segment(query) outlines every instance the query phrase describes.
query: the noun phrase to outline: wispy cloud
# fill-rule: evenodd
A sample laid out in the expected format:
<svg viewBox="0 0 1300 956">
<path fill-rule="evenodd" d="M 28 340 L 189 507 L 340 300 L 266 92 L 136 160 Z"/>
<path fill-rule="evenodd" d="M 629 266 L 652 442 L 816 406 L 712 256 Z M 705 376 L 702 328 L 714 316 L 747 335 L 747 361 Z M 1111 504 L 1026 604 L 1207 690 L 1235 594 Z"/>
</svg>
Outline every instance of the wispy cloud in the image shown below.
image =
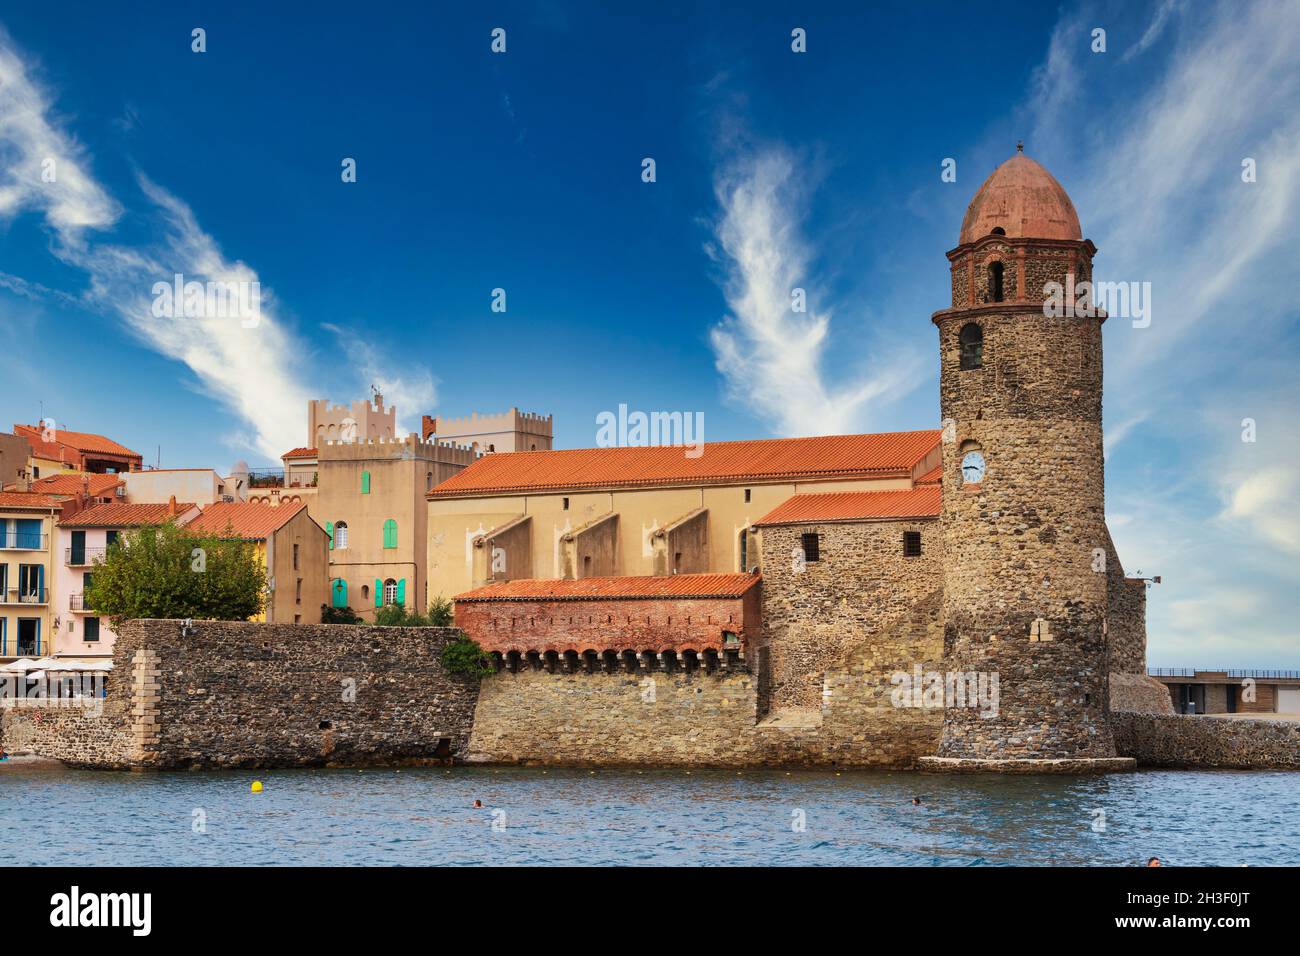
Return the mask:
<svg viewBox="0 0 1300 956">
<path fill-rule="evenodd" d="M 832 382 L 824 364 L 831 339 L 832 310 L 820 304 L 825 295 L 811 271 L 815 251 L 802 232 L 815 175 L 796 154 L 778 145 L 761 148 L 736 147 L 715 178 L 715 193 L 720 210 L 710 251 L 725 267 L 724 294 L 731 313 L 711 330 L 711 342 L 730 397 L 751 409 L 782 435 L 835 434 L 860 430 L 875 409 L 872 403 L 896 398 L 916 380 L 921 357 L 900 353 L 873 364 L 874 374 L 857 370 L 840 383 Z M 795 289 L 804 290 L 806 312 L 793 309 Z"/>
<path fill-rule="evenodd" d="M 241 261 L 228 259 L 185 203 L 141 174 L 137 182 L 162 235 L 156 240 L 140 245 L 115 244 L 105 237 L 122 212 L 118 201 L 92 176 L 85 151 L 54 117 L 50 99 L 33 79 L 9 36 L 0 31 L 0 208 L 0 220 L 31 212 L 41 215 L 54 236 L 53 251 L 59 258 L 85 271 L 90 282 L 84 303 L 117 317 L 126 330 L 153 349 L 188 366 L 203 389 L 250 424 L 252 448 L 273 459 L 298 443 L 307 392 L 302 386 L 296 368 L 304 350 L 277 316 L 271 291 L 263 286 L 260 321 L 255 328 L 244 328 L 238 319 L 210 315 L 193 318 L 159 317 L 153 313 L 154 283 L 170 283 L 178 273 L 187 281 L 261 283 L 257 272 Z M 28 297 L 43 288 L 17 277 L 4 275 L 4 286 Z"/>
</svg>

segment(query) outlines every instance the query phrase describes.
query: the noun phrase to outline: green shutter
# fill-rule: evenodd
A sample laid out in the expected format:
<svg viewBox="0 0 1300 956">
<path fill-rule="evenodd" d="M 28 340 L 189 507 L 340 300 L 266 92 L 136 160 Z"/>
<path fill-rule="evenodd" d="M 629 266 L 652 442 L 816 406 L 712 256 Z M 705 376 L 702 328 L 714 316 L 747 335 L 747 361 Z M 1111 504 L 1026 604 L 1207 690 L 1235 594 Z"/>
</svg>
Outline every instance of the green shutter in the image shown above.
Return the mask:
<svg viewBox="0 0 1300 956">
<path fill-rule="evenodd" d="M 361 475 L 361 494 L 370 494 L 371 486 L 371 477 L 369 471 L 363 471 Z"/>
<path fill-rule="evenodd" d="M 384 549 L 396 549 L 398 546 L 398 535 L 397 524 L 394 519 L 387 519 L 383 525 Z"/>
<path fill-rule="evenodd" d="M 348 606 L 347 593 L 347 584 L 345 580 L 341 579 L 335 579 L 333 589 L 333 607 L 338 608 L 342 608 Z"/>
<path fill-rule="evenodd" d="M 327 522 L 326 526 L 326 530 L 329 537 L 329 548 L 334 549 L 334 522 Z"/>
<path fill-rule="evenodd" d="M 375 579 L 375 607 L 379 608 L 383 606 L 383 581 L 380 579 Z"/>
<path fill-rule="evenodd" d="M 398 604 L 405 606 L 406 579 L 399 579 L 397 587 L 397 597 L 396 599 Z"/>
</svg>

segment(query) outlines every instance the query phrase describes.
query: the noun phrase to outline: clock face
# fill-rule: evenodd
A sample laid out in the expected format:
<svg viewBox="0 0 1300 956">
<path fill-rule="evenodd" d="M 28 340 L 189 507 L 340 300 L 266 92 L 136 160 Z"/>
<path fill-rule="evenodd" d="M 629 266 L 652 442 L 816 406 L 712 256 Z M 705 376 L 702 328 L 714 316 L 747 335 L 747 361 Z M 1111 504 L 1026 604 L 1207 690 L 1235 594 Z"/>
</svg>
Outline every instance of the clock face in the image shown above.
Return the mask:
<svg viewBox="0 0 1300 956">
<path fill-rule="evenodd" d="M 985 463 L 982 453 L 973 450 L 963 456 L 961 464 L 962 479 L 964 484 L 977 484 L 981 482 L 985 473 Z"/>
</svg>

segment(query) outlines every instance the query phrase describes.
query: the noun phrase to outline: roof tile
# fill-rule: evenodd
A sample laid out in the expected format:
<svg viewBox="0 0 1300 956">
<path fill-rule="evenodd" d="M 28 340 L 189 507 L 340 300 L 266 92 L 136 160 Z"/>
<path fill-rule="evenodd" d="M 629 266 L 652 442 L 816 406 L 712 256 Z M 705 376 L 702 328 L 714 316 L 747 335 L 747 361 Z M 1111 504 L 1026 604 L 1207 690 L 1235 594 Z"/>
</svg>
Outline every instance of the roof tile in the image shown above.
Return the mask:
<svg viewBox="0 0 1300 956">
<path fill-rule="evenodd" d="M 60 526 L 66 528 L 119 528 L 151 526 L 164 524 L 196 507 L 193 503 L 132 504 L 116 502 L 91 506 L 76 513 L 61 521 Z"/>
<path fill-rule="evenodd" d="M 740 482 L 910 475 L 912 467 L 939 443 L 940 431 L 927 430 L 911 432 L 707 443 L 698 457 L 687 457 L 683 446 L 622 447 L 490 454 L 483 457 L 431 490 L 430 498 L 589 488 L 714 484 Z"/>
<path fill-rule="evenodd" d="M 302 502 L 289 502 L 276 505 L 241 502 L 237 503 L 217 503 L 206 506 L 198 516 L 186 526 L 201 533 L 225 536 L 229 533 L 231 537 L 247 540 L 264 540 L 282 527 L 307 505 Z"/>
<path fill-rule="evenodd" d="M 667 576 L 597 576 L 578 579 L 521 579 L 490 584 L 455 596 L 456 602 L 522 601 L 561 601 L 687 598 L 738 598 L 761 581 L 760 575 L 734 573 L 730 574 L 679 574 Z"/>
<path fill-rule="evenodd" d="M 790 498 L 755 523 L 756 526 L 804 523 L 938 517 L 940 513 L 941 501 L 941 487 L 931 484 L 907 490 L 796 495 Z"/>
</svg>

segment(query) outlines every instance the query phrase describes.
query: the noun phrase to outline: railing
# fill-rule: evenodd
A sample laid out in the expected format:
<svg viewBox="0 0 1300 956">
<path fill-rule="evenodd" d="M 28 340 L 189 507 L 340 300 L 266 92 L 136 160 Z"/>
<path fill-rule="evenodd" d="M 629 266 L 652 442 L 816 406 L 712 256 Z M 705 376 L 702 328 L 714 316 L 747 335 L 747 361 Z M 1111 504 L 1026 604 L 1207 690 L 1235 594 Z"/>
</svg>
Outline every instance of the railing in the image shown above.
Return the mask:
<svg viewBox="0 0 1300 956">
<path fill-rule="evenodd" d="M 1178 677 L 1195 678 L 1199 675 L 1216 675 L 1223 674 L 1227 678 L 1239 679 L 1244 678 L 1257 679 L 1300 679 L 1300 671 L 1292 670 L 1244 669 L 1224 669 L 1152 668 L 1148 670 L 1148 675 L 1154 677 Z"/>
<path fill-rule="evenodd" d="M 84 592 L 80 592 L 69 595 L 69 609 L 75 611 L 86 611 L 91 610 L 90 606 L 85 601 Z"/>
<path fill-rule="evenodd" d="M 6 591 L 0 592 L 0 603 L 9 604 L 21 604 L 36 605 L 48 603 L 48 588 L 26 589 L 11 588 Z"/>
<path fill-rule="evenodd" d="M 249 472 L 248 488 L 279 488 L 284 486 L 285 481 L 283 469 L 264 469 Z"/>
<path fill-rule="evenodd" d="M 20 657 L 39 658 L 42 654 L 42 643 L 39 637 L 25 639 L 17 636 L 11 641 L 7 634 L 0 637 L 0 657 Z M 11 655 L 10 651 L 11 645 L 15 648 Z"/>
<path fill-rule="evenodd" d="M 107 547 L 100 547 L 76 549 L 70 547 L 65 550 L 65 564 L 76 567 L 93 565 L 97 559 L 102 559 L 107 551 Z"/>
<path fill-rule="evenodd" d="M 0 549 L 21 550 L 45 550 L 48 535 L 40 533 L 15 531 L 11 531 L 7 529 L 0 529 Z"/>
</svg>

